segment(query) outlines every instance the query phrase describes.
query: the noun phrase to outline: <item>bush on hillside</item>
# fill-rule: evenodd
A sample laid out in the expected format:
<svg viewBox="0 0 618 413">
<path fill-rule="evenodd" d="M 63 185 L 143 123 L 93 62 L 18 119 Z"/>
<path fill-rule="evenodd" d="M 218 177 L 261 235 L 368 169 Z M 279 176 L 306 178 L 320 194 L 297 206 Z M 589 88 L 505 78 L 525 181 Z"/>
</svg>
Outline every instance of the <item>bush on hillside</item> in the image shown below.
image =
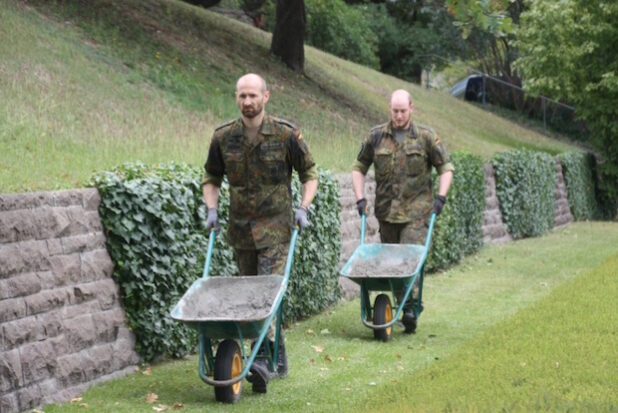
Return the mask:
<svg viewBox="0 0 618 413">
<path fill-rule="evenodd" d="M 155 167 L 138 164 L 126 164 L 111 171 L 95 175 L 92 181 L 101 193 L 100 213 L 107 237 L 107 245 L 114 263 L 114 278 L 119 284 L 123 306 L 130 326 L 136 337 L 136 349 L 147 362 L 161 355 L 179 357 L 192 350 L 196 344 L 195 333 L 184 325 L 171 319 L 170 310 L 196 279 L 202 276 L 208 234 L 204 227 L 205 215 L 201 184 L 202 171 L 197 168 L 172 163 Z M 317 313 L 339 299 L 336 267 L 338 262 L 341 242 L 339 232 L 339 197 L 337 184 L 327 171 L 320 170 L 320 189 L 309 214 L 311 224 L 298 239 L 291 279 L 284 303 L 284 318 L 287 322 Z M 217 236 L 210 275 L 231 275 L 236 273 L 232 249 L 226 245 L 224 236 Z M 227 226 L 229 197 L 225 182 L 221 189 L 219 208 L 219 216 L 223 232 Z M 299 185 L 295 176 L 293 185 L 295 202 L 299 203 Z"/>
<path fill-rule="evenodd" d="M 435 271 L 445 269 L 461 260 L 464 256 L 476 252 L 482 245 L 482 218 L 485 205 L 485 179 L 483 163 L 479 157 L 466 152 L 456 152 L 452 154 L 452 159 L 455 169 L 453 182 L 448 194 L 448 200 L 442 212 L 436 219 L 431 247 L 427 262 L 427 271 Z M 438 179 L 434 176 L 434 191 L 437 192 L 438 186 Z"/>
<path fill-rule="evenodd" d="M 555 160 L 550 154 L 522 149 L 497 154 L 492 161 L 496 178 L 496 191 L 504 221 L 510 234 L 515 239 L 540 235 L 553 228 L 554 222 L 555 194 L 556 181 Z"/>
<path fill-rule="evenodd" d="M 595 171 L 596 161 L 593 155 L 579 152 L 571 152 L 559 155 L 563 172 L 569 206 L 572 214 L 575 220 L 587 220 L 592 219 L 598 216 L 598 208 L 595 191 Z"/>
</svg>

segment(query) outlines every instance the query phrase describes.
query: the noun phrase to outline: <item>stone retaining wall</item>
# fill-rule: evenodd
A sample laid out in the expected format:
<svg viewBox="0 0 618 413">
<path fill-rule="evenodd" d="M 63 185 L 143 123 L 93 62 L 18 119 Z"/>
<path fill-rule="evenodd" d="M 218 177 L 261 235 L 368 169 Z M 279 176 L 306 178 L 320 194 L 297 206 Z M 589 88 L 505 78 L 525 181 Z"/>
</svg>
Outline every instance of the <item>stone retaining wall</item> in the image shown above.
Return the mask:
<svg viewBox="0 0 618 413">
<path fill-rule="evenodd" d="M 112 278 L 113 265 L 105 247 L 105 239 L 98 213 L 99 195 L 95 189 L 0 195 L 0 412 L 7 413 L 29 409 L 49 402 L 66 401 L 85 390 L 90 385 L 123 375 L 134 370 L 139 359 L 134 350 L 134 338 L 126 326 L 124 313 L 120 306 L 118 289 Z"/>
</svg>

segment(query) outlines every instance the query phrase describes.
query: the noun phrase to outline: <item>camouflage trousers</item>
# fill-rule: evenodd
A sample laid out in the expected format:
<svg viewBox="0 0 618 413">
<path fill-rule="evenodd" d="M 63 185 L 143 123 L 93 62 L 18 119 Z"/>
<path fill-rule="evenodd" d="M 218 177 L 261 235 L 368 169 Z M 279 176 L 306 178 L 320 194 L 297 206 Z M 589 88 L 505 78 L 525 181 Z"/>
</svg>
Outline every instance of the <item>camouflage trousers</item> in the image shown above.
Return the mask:
<svg viewBox="0 0 618 413">
<path fill-rule="evenodd" d="M 380 239 L 382 243 L 401 244 L 417 244 L 424 245 L 428 230 L 428 224 L 426 220 L 422 219 L 406 223 L 392 223 L 384 221 L 379 221 L 379 225 Z M 404 309 L 411 310 L 415 307 L 419 294 L 418 283 L 414 285 L 411 299 L 407 301 Z M 399 302 L 401 300 L 403 293 L 399 291 L 396 295 Z"/>
<path fill-rule="evenodd" d="M 239 271 L 239 275 L 269 275 L 273 274 L 280 275 L 284 275 L 286 261 L 289 247 L 289 243 L 284 243 L 258 250 L 247 250 L 235 249 L 235 260 Z M 267 335 L 269 340 L 274 341 L 276 330 L 276 316 L 269 328 Z M 281 339 L 283 339 L 283 329 L 281 329 Z"/>
</svg>

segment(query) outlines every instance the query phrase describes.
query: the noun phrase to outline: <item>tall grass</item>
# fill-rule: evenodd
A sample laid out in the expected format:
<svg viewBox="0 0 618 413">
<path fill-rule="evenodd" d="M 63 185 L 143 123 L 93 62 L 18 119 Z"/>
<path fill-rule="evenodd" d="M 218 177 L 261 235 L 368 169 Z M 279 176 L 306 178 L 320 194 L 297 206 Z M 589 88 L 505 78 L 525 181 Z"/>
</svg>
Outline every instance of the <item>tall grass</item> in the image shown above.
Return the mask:
<svg viewBox="0 0 618 413">
<path fill-rule="evenodd" d="M 241 74 L 251 71 L 263 74 L 269 83 L 272 95 L 267 111 L 295 122 L 301 129 L 318 163 L 333 171 L 348 171 L 362 139 L 373 124 L 387 120 L 386 103 L 391 90 L 401 87 L 411 90 L 416 100 L 416 120 L 434 127 L 451 150 L 464 148 L 487 158 L 497 151 L 523 146 L 556 152 L 571 148 L 565 144 L 551 140 L 440 93 L 426 90 L 308 47 L 305 75 L 290 71 L 268 52 L 271 35 L 249 26 L 177 0 L 105 2 L 47 1 L 14 2 L 3 0 L 0 9 L 0 57 L 0 187 L 0 192 L 83 186 L 92 173 L 126 161 L 141 160 L 148 163 L 173 160 L 198 165 L 203 163 L 210 136 L 216 125 L 238 115 L 232 96 L 235 81 Z"/>
</svg>

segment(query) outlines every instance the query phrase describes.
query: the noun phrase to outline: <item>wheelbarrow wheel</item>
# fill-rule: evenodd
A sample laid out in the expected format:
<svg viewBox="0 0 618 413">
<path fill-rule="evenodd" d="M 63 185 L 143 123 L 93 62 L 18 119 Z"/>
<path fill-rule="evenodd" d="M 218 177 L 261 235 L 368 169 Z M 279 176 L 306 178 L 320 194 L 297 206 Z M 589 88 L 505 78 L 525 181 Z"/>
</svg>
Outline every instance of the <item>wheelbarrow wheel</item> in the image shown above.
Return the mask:
<svg viewBox="0 0 618 413">
<path fill-rule="evenodd" d="M 237 376 L 242 372 L 242 359 L 240 349 L 235 340 L 231 339 L 227 339 L 219 344 L 216 355 L 214 366 L 214 380 L 227 380 Z M 242 380 L 230 386 L 219 386 L 215 387 L 215 396 L 217 401 L 227 403 L 232 403 L 240 399 L 242 388 Z"/>
<path fill-rule="evenodd" d="M 392 321 L 393 317 L 390 299 L 387 294 L 379 294 L 376 298 L 374 304 L 374 312 L 373 323 L 376 325 L 381 325 Z M 381 340 L 385 342 L 390 340 L 392 337 L 392 327 L 386 327 L 388 328 L 374 329 L 374 338 Z"/>
</svg>

